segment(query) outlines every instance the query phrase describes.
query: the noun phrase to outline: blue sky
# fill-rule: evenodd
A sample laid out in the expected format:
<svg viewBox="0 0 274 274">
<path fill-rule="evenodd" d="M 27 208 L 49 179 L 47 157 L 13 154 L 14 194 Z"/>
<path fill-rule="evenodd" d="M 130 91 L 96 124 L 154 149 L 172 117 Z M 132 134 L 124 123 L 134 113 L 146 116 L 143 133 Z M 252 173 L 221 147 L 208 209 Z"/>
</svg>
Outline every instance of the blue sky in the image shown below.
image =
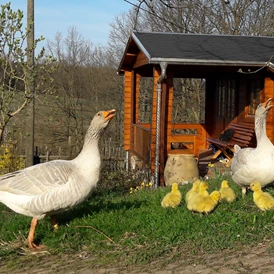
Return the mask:
<svg viewBox="0 0 274 274">
<path fill-rule="evenodd" d="M 35 38 L 37 38 L 41 35 L 50 40 L 54 40 L 55 34 L 60 31 L 65 36 L 66 36 L 68 28 L 73 26 L 77 27 L 78 32 L 86 39 L 88 39 L 95 45 L 102 45 L 106 47 L 110 28 L 109 23 L 113 22 L 115 16 L 127 11 L 133 7 L 131 5 L 123 0 L 34 0 L 35 18 Z M 27 10 L 27 0 L 8 0 L 5 2 L 1 1 L 1 5 L 11 1 L 11 7 L 14 12 L 19 9 L 24 12 L 24 17 L 27 17 L 26 8 Z M 135 0 L 131 2 L 136 2 Z"/>
</svg>

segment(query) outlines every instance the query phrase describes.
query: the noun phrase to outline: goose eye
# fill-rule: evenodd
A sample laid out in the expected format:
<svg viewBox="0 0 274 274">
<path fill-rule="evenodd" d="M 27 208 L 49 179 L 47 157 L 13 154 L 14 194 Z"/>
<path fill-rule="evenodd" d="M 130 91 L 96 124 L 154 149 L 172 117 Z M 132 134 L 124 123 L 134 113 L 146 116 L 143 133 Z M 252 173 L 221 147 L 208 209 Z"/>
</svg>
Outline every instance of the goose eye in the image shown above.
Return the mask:
<svg viewBox="0 0 274 274">
<path fill-rule="evenodd" d="M 101 116 L 101 113 L 98 113 L 97 116 Z"/>
</svg>

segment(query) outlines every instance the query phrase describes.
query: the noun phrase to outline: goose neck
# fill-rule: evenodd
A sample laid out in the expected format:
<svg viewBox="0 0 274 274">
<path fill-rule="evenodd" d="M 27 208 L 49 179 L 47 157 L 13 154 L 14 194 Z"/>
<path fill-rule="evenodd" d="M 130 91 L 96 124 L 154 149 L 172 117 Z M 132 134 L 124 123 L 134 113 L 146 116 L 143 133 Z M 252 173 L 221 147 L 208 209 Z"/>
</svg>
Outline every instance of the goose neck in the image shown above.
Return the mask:
<svg viewBox="0 0 274 274">
<path fill-rule="evenodd" d="M 265 139 L 268 139 L 266 133 L 266 121 L 265 116 L 264 118 L 260 118 L 256 119 L 255 124 L 255 133 L 258 145 L 259 144 Z"/>
<path fill-rule="evenodd" d="M 76 158 L 78 162 L 85 163 L 89 162 L 91 158 L 92 159 L 95 159 L 99 161 L 100 159 L 99 145 L 98 144 L 100 135 L 98 131 L 91 130 L 89 129 L 85 137 L 84 144 L 82 149 L 80 153 Z"/>
</svg>

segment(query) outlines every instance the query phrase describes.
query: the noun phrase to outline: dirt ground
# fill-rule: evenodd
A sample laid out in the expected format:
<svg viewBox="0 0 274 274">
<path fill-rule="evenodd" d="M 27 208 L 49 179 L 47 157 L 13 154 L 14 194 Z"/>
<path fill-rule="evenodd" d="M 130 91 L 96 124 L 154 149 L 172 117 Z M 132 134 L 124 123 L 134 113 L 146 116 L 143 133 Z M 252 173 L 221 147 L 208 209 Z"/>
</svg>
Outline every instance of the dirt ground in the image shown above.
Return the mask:
<svg viewBox="0 0 274 274">
<path fill-rule="evenodd" d="M 213 273 L 238 274 L 267 274 L 274 273 L 274 253 L 269 251 L 269 242 L 252 247 L 244 248 L 240 251 L 226 250 L 216 254 L 206 254 L 202 253 L 193 255 L 190 251 L 186 251 L 185 254 L 175 260 L 168 256 L 164 257 L 145 265 L 123 266 L 121 264 L 113 266 L 99 266 L 92 254 L 84 253 L 72 255 L 68 255 L 52 256 L 45 251 L 42 253 L 35 253 L 26 255 L 25 259 L 15 266 L 9 265 L 0 258 L 0 273 L 18 273 L 16 274 L 35 273 L 43 274 L 52 273 L 66 273 L 70 274 L 74 273 L 87 274 L 145 274 L 149 273 L 158 274 L 209 274 Z"/>
</svg>

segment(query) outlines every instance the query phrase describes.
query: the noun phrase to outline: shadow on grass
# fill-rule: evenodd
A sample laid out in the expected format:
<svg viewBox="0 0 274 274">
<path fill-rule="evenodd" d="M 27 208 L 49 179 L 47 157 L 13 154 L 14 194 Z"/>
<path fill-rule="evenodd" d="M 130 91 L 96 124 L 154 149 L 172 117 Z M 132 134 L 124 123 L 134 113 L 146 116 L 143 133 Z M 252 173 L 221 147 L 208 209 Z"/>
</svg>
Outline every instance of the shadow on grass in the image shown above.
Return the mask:
<svg viewBox="0 0 274 274">
<path fill-rule="evenodd" d="M 102 211 L 106 212 L 111 211 L 128 210 L 132 208 L 139 208 L 145 203 L 148 201 L 142 200 L 123 201 L 114 203 L 110 201 L 105 197 L 101 199 L 97 197 L 94 202 L 93 199 L 92 195 L 89 199 L 76 207 L 72 209 L 61 214 L 56 215 L 57 220 L 59 225 L 65 225 L 70 222 L 74 219 L 76 218 L 80 219 L 86 216 L 91 216 L 95 214 L 97 214 Z"/>
</svg>

